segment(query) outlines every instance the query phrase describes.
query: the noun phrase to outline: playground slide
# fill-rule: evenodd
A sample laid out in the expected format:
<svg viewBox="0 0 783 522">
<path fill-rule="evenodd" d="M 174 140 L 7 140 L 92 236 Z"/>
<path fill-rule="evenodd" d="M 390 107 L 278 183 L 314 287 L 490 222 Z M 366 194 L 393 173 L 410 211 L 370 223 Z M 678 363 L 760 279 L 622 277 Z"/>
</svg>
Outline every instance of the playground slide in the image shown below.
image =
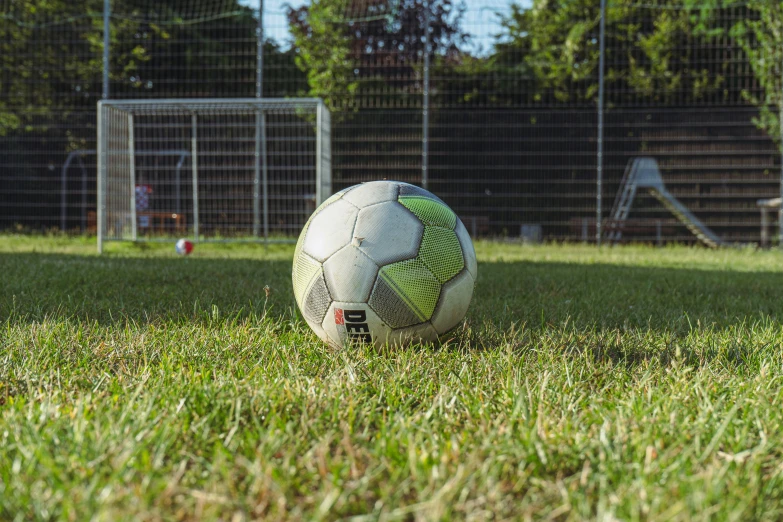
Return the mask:
<svg viewBox="0 0 783 522">
<path fill-rule="evenodd" d="M 630 163 L 622 181 L 613 210 L 612 217 L 618 229 L 613 238 L 620 239 L 622 224 L 628 216 L 633 200 L 638 189 L 646 189 L 659 201 L 704 244 L 710 247 L 715 248 L 724 244 L 723 240 L 702 222 L 686 207 L 666 189 L 656 159 L 647 157 L 637 157 Z"/>
<path fill-rule="evenodd" d="M 661 202 L 681 223 L 687 227 L 689 231 L 695 235 L 701 242 L 710 247 L 715 248 L 722 245 L 723 241 L 710 229 L 695 216 L 670 193 L 665 188 L 661 189 L 657 188 L 648 188 L 651 195 Z"/>
</svg>

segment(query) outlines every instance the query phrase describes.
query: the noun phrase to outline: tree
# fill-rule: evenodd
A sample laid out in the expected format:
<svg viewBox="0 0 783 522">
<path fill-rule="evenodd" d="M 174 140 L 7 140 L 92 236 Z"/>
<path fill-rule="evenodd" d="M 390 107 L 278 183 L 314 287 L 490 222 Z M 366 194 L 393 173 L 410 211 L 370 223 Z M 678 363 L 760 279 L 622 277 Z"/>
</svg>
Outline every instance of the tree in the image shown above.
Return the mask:
<svg viewBox="0 0 783 522">
<path fill-rule="evenodd" d="M 707 44 L 720 33 L 710 28 L 710 21 L 715 11 L 694 0 L 662 0 L 653 6 L 640 5 L 633 0 L 615 0 L 608 3 L 606 14 L 606 56 L 605 85 L 612 88 L 608 104 L 637 103 L 641 100 L 657 104 L 691 104 L 716 91 L 724 82 L 726 64 L 714 64 L 710 58 Z M 518 53 L 528 66 L 535 80 L 536 100 L 541 102 L 578 104 L 591 103 L 597 98 L 598 84 L 600 0 L 534 0 L 530 9 L 514 5 L 510 14 L 502 20 L 506 42 L 497 45 L 497 53 Z"/>
<path fill-rule="evenodd" d="M 733 26 L 730 32 L 740 43 L 746 55 L 753 73 L 759 85 L 759 91 L 744 90 L 745 98 L 759 108 L 760 114 L 754 121 L 757 126 L 779 141 L 782 137 L 780 116 L 783 112 L 783 3 L 779 0 L 750 0 L 745 7 L 750 12 Z"/>
<path fill-rule="evenodd" d="M 307 75 L 311 95 L 324 98 L 331 109 L 353 106 L 356 94 L 362 86 L 391 88 L 398 93 L 420 91 L 420 71 L 425 48 L 428 9 L 431 52 L 442 57 L 455 56 L 459 53 L 457 45 L 467 37 L 458 26 L 464 9 L 453 6 L 452 0 L 431 0 L 427 6 L 426 0 L 399 0 L 395 2 L 376 0 L 314 0 L 310 5 L 295 9 L 288 7 L 288 17 L 298 55 L 297 64 Z"/>
<path fill-rule="evenodd" d="M 313 2 L 311 6 L 297 9 L 288 8 L 288 17 L 297 52 L 296 63 L 301 70 L 306 73 L 309 86 L 309 95 L 323 98 L 330 109 L 347 105 L 358 87 L 358 83 L 353 71 L 353 62 L 350 56 L 350 38 L 342 17 L 345 10 L 346 0 L 320 0 Z"/>
<path fill-rule="evenodd" d="M 21 132 L 47 133 L 49 128 L 68 128 L 69 149 L 86 148 L 94 133 L 93 125 L 75 125 L 77 116 L 93 110 L 101 94 L 103 71 L 103 0 L 89 0 L 75 4 L 68 0 L 27 0 L 11 2 L 0 18 L 0 136 Z M 257 24 L 252 9 L 238 5 L 238 0 L 222 0 L 208 5 L 226 16 L 193 21 L 192 2 L 185 0 L 125 0 L 114 5 L 110 36 L 110 76 L 112 97 L 175 96 L 252 96 L 255 92 L 255 43 L 244 44 L 245 54 L 238 54 L 236 35 L 246 35 L 247 40 L 255 37 Z M 268 77 L 278 77 L 283 70 L 294 91 L 305 83 L 295 65 L 293 51 L 283 51 L 273 42 L 265 42 L 265 67 Z M 281 95 L 282 87 L 269 85 L 265 94 Z"/>
<path fill-rule="evenodd" d="M 93 62 L 82 54 L 100 56 L 100 50 L 93 47 L 89 34 L 91 30 L 90 22 L 76 23 L 69 14 L 69 6 L 67 0 L 32 0 L 24 3 L 12 3 L 0 21 L 0 120 L 0 135 L 6 135 L 18 129 L 31 129 L 35 124 L 35 119 L 59 109 L 67 109 L 79 103 L 79 97 L 72 98 L 69 94 L 92 88 L 96 78 L 100 78 L 100 69 L 96 70 Z M 57 38 L 47 37 L 53 26 L 58 30 Z"/>
<path fill-rule="evenodd" d="M 0 194 L 0 218 L 25 219 L 32 223 L 43 223 L 59 212 L 59 184 L 60 168 L 69 152 L 79 149 L 94 149 L 96 136 L 96 102 L 101 98 L 104 41 L 102 0 L 5 0 L 0 11 L 0 157 L 6 158 L 0 168 L 6 181 Z M 255 41 L 257 22 L 252 10 L 239 4 L 239 0 L 211 0 L 205 3 L 186 0 L 123 0 L 113 3 L 110 37 L 110 65 L 111 97 L 141 98 L 151 96 L 253 96 L 255 92 L 256 45 Z M 283 51 L 273 42 L 265 42 L 266 95 L 285 96 L 285 85 L 274 81 L 285 71 L 286 80 L 297 86 L 306 85 L 303 76 L 293 63 L 293 52 Z"/>
<path fill-rule="evenodd" d="M 145 96 L 170 97 L 183 96 L 226 97 L 253 96 L 255 92 L 255 40 L 257 24 L 252 8 L 240 5 L 237 0 L 217 0 L 207 3 L 178 0 L 125 0 L 116 4 L 113 25 L 126 19 L 135 22 L 135 32 L 127 38 L 112 43 L 112 52 L 126 54 L 139 47 L 149 59 L 140 63 L 134 72 L 124 71 L 115 78 L 117 92 L 123 96 Z M 274 62 L 281 50 L 271 42 L 265 44 L 265 57 Z"/>
<path fill-rule="evenodd" d="M 73 127 L 75 114 L 94 109 L 96 99 L 101 95 L 103 38 L 102 0 L 89 0 L 75 8 L 68 0 L 29 0 L 25 2 L 13 2 L 0 21 L 0 135 L 22 132 L 46 135 L 53 128 Z M 115 75 L 131 75 L 148 57 L 141 45 L 131 45 L 122 53 L 113 53 L 111 65 Z M 131 40 L 138 24 L 124 18 L 113 24 L 112 41 Z M 88 127 L 67 130 L 68 150 L 86 147 Z"/>
</svg>

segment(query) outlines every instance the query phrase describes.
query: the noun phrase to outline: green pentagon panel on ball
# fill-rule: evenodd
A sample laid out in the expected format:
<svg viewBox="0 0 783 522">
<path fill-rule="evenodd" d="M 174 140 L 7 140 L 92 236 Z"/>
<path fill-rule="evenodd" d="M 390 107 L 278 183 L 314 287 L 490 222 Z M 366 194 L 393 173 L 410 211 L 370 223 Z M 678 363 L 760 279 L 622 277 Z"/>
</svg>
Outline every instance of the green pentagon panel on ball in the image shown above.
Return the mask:
<svg viewBox="0 0 783 522">
<path fill-rule="evenodd" d="M 425 225 L 439 226 L 453 230 L 456 224 L 457 218 L 453 211 L 444 204 L 432 198 L 417 196 L 401 196 L 398 201 L 417 216 L 422 222 Z"/>
<path fill-rule="evenodd" d="M 424 232 L 418 257 L 441 283 L 447 282 L 459 273 L 465 267 L 461 245 L 454 231 L 437 226 L 426 226 Z"/>
</svg>

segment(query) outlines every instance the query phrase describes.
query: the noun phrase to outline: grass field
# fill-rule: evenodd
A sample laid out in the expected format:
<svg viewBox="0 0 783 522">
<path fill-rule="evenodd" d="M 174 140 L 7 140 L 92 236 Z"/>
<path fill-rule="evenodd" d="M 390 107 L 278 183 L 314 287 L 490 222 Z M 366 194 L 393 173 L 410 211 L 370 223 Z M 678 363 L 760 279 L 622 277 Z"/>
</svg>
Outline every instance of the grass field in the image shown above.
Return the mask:
<svg viewBox="0 0 783 522">
<path fill-rule="evenodd" d="M 149 520 L 343 519 L 370 520 L 502 519 L 607 520 L 781 520 L 783 510 L 783 254 L 771 252 L 632 247 L 600 249 L 584 246 L 525 246 L 478 243 L 479 281 L 465 327 L 441 348 L 333 351 L 320 343 L 295 310 L 290 281 L 291 247 L 199 246 L 191 258 L 175 258 L 172 246 L 111 245 L 109 254 L 98 257 L 90 240 L 1 236 L 0 241 L 0 519 Z"/>
</svg>

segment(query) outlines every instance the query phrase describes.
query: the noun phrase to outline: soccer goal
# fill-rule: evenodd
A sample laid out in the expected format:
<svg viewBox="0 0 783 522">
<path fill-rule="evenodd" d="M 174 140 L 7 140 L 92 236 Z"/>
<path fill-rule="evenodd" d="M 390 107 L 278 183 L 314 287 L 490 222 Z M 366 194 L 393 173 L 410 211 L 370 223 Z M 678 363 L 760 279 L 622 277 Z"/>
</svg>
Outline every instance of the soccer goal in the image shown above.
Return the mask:
<svg viewBox="0 0 783 522">
<path fill-rule="evenodd" d="M 178 237 L 188 237 L 195 241 L 240 241 L 285 242 L 293 241 L 314 209 L 331 194 L 330 114 L 320 99 L 251 99 L 230 99 L 104 100 L 98 103 L 98 141 L 97 220 L 98 250 L 102 253 L 104 241 L 168 241 Z"/>
</svg>

